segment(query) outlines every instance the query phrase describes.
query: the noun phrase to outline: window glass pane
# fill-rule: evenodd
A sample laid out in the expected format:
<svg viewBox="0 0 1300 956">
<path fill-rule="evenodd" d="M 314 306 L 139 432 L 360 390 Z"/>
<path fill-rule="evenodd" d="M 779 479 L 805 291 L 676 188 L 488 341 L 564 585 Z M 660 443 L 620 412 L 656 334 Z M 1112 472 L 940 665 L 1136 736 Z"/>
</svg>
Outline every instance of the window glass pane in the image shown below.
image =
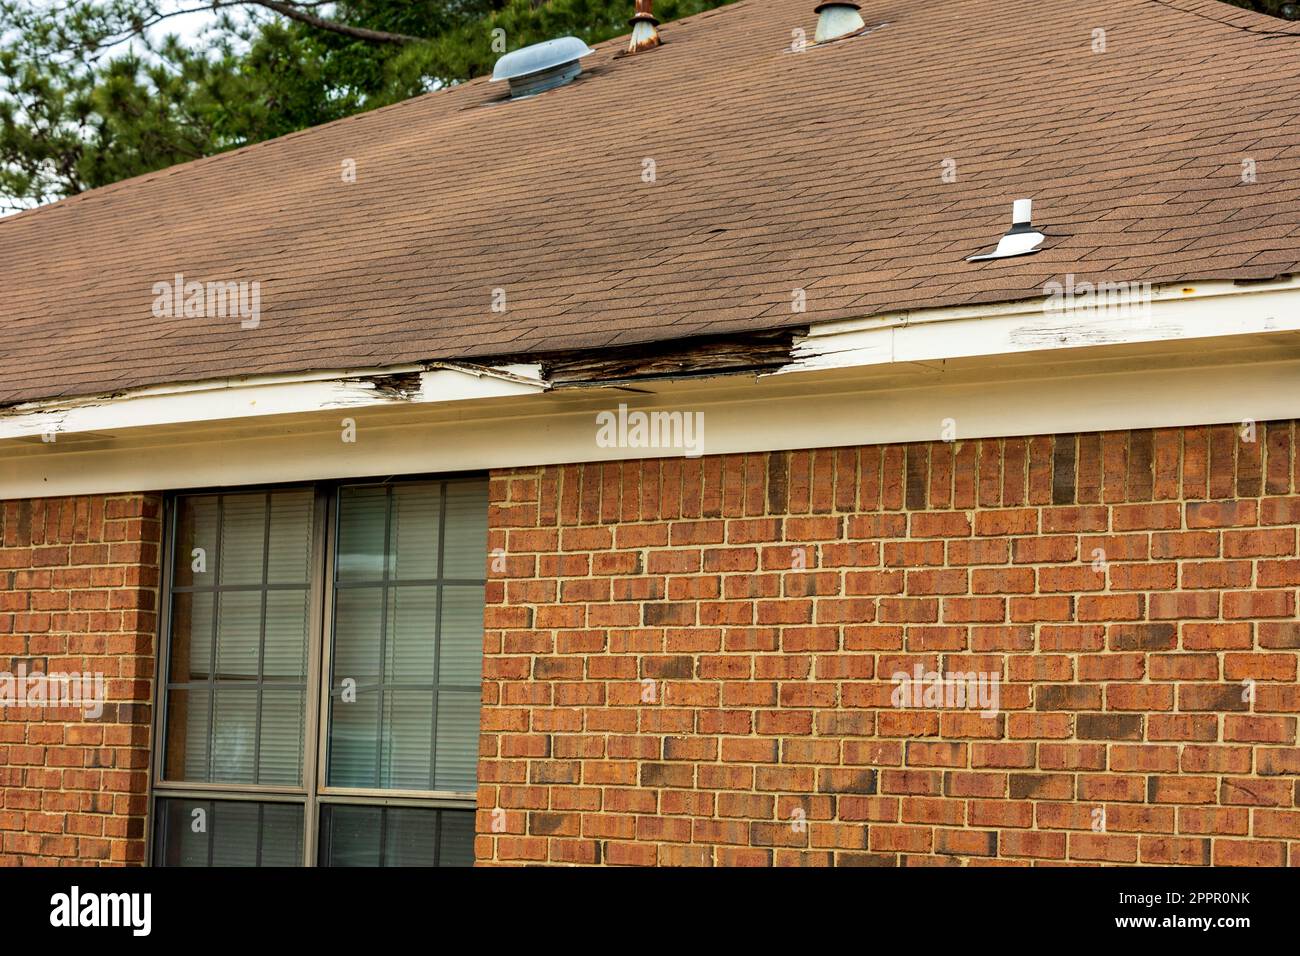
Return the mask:
<svg viewBox="0 0 1300 956">
<path fill-rule="evenodd" d="M 376 745 L 380 695 L 371 683 L 368 690 L 359 687 L 354 699 L 342 688 L 332 695 L 328 771 L 327 776 L 329 785 L 339 787 L 373 787 L 378 785 L 378 749 Z"/>
<path fill-rule="evenodd" d="M 400 580 L 419 579 L 431 580 L 437 577 L 440 517 L 442 504 L 439 485 L 417 484 L 396 486 L 392 494 L 392 575 Z"/>
<path fill-rule="evenodd" d="M 463 686 L 477 690 L 481 679 L 484 625 L 485 587 L 446 585 L 443 590 L 441 627 L 439 680 L 442 685 Z"/>
<path fill-rule="evenodd" d="M 262 591 L 235 591 L 219 593 L 217 601 L 218 611 L 217 680 L 257 680 L 262 620 Z"/>
<path fill-rule="evenodd" d="M 223 495 L 220 546 L 216 559 L 221 585 L 258 584 L 262 583 L 265 558 L 266 528 L 266 494 L 262 493 Z"/>
<path fill-rule="evenodd" d="M 469 580 L 483 580 L 486 575 L 488 527 L 488 491 L 487 482 L 448 482 L 447 489 L 446 520 L 447 525 L 443 561 L 443 577 L 448 579 Z"/>
<path fill-rule="evenodd" d="M 304 727 L 304 692 L 300 690 L 283 690 L 272 687 L 263 690 L 257 780 L 258 784 L 294 786 L 300 782 Z"/>
<path fill-rule="evenodd" d="M 256 866 L 259 840 L 260 836 L 258 822 L 260 807 L 252 803 L 230 801 L 213 806 L 209 821 L 214 831 L 220 828 L 219 836 L 211 841 L 212 866 L 247 867 Z"/>
<path fill-rule="evenodd" d="M 387 531 L 388 489 L 384 487 L 348 487 L 341 489 L 338 522 L 337 563 L 336 573 L 340 580 L 376 580 L 384 577 Z"/>
<path fill-rule="evenodd" d="M 307 590 L 272 590 L 266 592 L 265 629 L 262 670 L 264 681 L 286 680 L 302 683 L 307 677 L 308 634 L 310 619 Z"/>
<path fill-rule="evenodd" d="M 207 681 L 212 670 L 215 594 L 210 591 L 180 592 L 173 595 L 172 608 L 171 649 L 169 663 L 169 682 L 174 683 L 185 683 L 197 681 Z"/>
<path fill-rule="evenodd" d="M 338 500 L 339 556 L 336 571 L 327 782 L 329 786 L 472 792 L 476 784 L 486 552 L 486 482 L 428 482 L 341 489 Z M 436 572 L 454 562 L 465 576 L 452 583 Z M 443 714 L 442 695 L 447 694 L 450 710 Z"/>
<path fill-rule="evenodd" d="M 480 694 L 477 689 L 470 692 L 444 690 L 439 693 L 438 702 L 435 776 L 433 789 L 441 791 L 468 792 L 475 788 L 477 780 L 477 761 L 479 745 L 479 724 Z"/>
<path fill-rule="evenodd" d="M 383 810 L 377 807 L 331 806 L 322 807 L 319 841 L 321 865 L 352 867 L 374 867 L 380 865 L 381 857 L 380 835 L 383 821 Z"/>
<path fill-rule="evenodd" d="M 423 790 L 430 789 L 431 778 L 434 699 L 429 689 L 390 689 L 384 694 L 382 735 L 381 770 L 378 786 L 383 788 Z"/>
<path fill-rule="evenodd" d="M 160 866 L 298 866 L 302 865 L 303 807 L 295 804 L 160 798 L 155 802 L 154 863 Z"/>
<path fill-rule="evenodd" d="M 325 804 L 321 810 L 319 864 L 325 866 L 471 866 L 473 862 L 473 837 L 474 815 L 472 811 Z"/>
<path fill-rule="evenodd" d="M 258 695 L 256 689 L 221 685 L 216 688 L 213 707 L 212 766 L 211 780 L 215 782 L 242 783 L 254 783 L 257 711 Z"/>
<path fill-rule="evenodd" d="M 385 852 L 384 865 L 390 867 L 404 867 L 437 865 L 439 813 L 405 808 L 392 808 L 386 813 L 384 846 Z"/>
<path fill-rule="evenodd" d="M 176 532 L 175 586 L 210 586 L 215 582 L 212 558 L 217 554 L 219 539 L 219 512 L 217 496 L 193 496 L 183 500 L 183 507 L 179 509 Z"/>
<path fill-rule="evenodd" d="M 167 697 L 168 732 L 165 745 L 164 778 L 171 780 L 210 780 L 209 738 L 211 693 L 206 685 L 169 691 Z"/>
<path fill-rule="evenodd" d="M 388 637 L 385 643 L 384 677 L 386 681 L 432 685 L 434 678 L 437 647 L 438 588 L 411 585 L 389 590 Z M 478 613 L 481 622 L 482 610 L 481 604 Z"/>
<path fill-rule="evenodd" d="M 310 582 L 314 491 L 296 490 L 181 497 L 176 504 L 177 543 L 172 584 L 164 775 L 168 780 L 300 786 L 305 724 Z M 202 560 L 186 561 L 186 547 L 203 548 Z"/>
<path fill-rule="evenodd" d="M 314 494 L 311 490 L 272 494 L 267 563 L 267 581 L 273 584 L 306 584 L 310 579 L 311 538 L 313 530 Z"/>
<path fill-rule="evenodd" d="M 471 867 L 474 863 L 475 815 L 473 811 L 458 812 L 446 811 L 441 815 L 439 865 L 445 867 Z"/>
<path fill-rule="evenodd" d="M 378 638 L 383 628 L 384 606 L 384 591 L 380 588 L 347 588 L 338 590 L 335 603 L 333 669 L 337 679 L 336 684 L 350 677 L 357 685 L 376 686 L 380 671 L 380 658 L 381 646 Z"/>
</svg>

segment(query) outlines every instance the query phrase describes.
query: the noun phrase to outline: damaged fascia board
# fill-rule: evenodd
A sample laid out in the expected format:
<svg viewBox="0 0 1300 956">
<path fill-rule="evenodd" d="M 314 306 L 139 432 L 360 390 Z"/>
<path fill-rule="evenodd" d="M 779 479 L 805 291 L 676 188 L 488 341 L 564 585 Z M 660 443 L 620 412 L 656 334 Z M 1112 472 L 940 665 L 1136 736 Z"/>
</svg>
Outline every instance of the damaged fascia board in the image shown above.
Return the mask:
<svg viewBox="0 0 1300 956">
<path fill-rule="evenodd" d="M 1173 284 L 1152 290 L 1142 308 L 1117 314 L 1046 308 L 1046 300 L 906 312 L 814 325 L 795 335 L 792 345 L 766 344 L 765 368 L 750 371 L 758 377 L 906 363 L 942 365 L 945 360 L 1189 340 L 1230 344 L 1234 338 L 1267 333 L 1293 335 L 1300 330 L 1300 278 L 1242 285 L 1226 282 Z M 555 393 L 543 365 L 505 359 L 492 366 L 430 362 L 387 368 L 234 379 L 157 387 L 114 395 L 36 402 L 0 409 L 0 440 L 47 435 L 107 432 L 128 428 L 246 419 L 320 411 L 422 405 Z M 618 371 L 596 364 L 590 377 L 577 376 L 573 391 L 617 387 L 618 381 L 600 380 Z M 699 382 L 726 375 L 726 367 L 677 376 L 668 370 L 659 381 L 694 379 Z"/>
<path fill-rule="evenodd" d="M 121 429 L 243 419 L 334 409 L 347 410 L 407 404 L 429 404 L 531 395 L 549 390 L 538 366 L 523 363 L 496 367 L 434 362 L 380 369 L 321 372 L 292 376 L 269 376 L 161 386 L 117 394 L 24 403 L 0 410 L 0 440 L 37 436 L 117 431 Z"/>
<path fill-rule="evenodd" d="M 1061 297 L 1006 304 L 891 313 L 870 318 L 814 325 L 795 342 L 791 361 L 776 374 L 898 363 L 939 363 L 949 359 L 1198 339 L 1223 339 L 1265 333 L 1294 333 L 1300 330 L 1300 278 L 1283 278 L 1272 282 L 1238 285 L 1231 282 L 1179 283 L 1151 289 L 1122 308 L 1059 308 Z"/>
</svg>

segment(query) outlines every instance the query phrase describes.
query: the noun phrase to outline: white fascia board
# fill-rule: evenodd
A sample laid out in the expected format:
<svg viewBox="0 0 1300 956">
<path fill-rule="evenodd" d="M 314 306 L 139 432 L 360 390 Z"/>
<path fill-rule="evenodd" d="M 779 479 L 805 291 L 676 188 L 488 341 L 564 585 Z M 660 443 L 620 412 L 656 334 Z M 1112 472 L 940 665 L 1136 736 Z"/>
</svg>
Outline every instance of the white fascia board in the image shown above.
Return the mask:
<svg viewBox="0 0 1300 956">
<path fill-rule="evenodd" d="M 0 410 L 0 439 L 84 433 L 267 417 L 335 409 L 363 409 L 395 404 L 432 404 L 520 396 L 547 390 L 537 366 L 520 365 L 498 368 L 432 363 L 421 365 L 215 381 L 142 389 L 121 394 L 28 403 Z"/>
<path fill-rule="evenodd" d="M 238 423 L 215 423 L 172 429 L 147 429 L 45 444 L 39 438 L 0 444 L 0 499 L 243 486 L 259 484 L 682 457 L 684 448 L 603 445 L 598 416 L 624 404 L 639 411 L 683 412 L 702 416 L 697 453 L 709 455 L 954 440 L 1277 420 L 1300 417 L 1300 354 L 1281 348 L 1268 357 L 1225 362 L 1215 355 L 1188 356 L 1184 365 L 1130 362 L 1121 370 L 1024 370 L 1022 375 L 984 368 L 959 373 L 914 365 L 873 385 L 870 369 L 668 385 L 656 393 L 594 388 L 486 403 L 377 407 L 346 413 L 355 419 L 355 440 L 344 439 L 338 411 Z"/>
<path fill-rule="evenodd" d="M 1109 307 L 1059 307 L 1062 298 L 1036 300 L 997 306 L 981 306 L 892 313 L 871 318 L 815 325 L 795 342 L 792 362 L 776 374 L 898 363 L 936 363 L 954 359 L 1201 339 L 1230 339 L 1240 336 L 1300 330 L 1300 277 L 1272 282 L 1240 286 L 1227 282 L 1170 285 L 1149 290 L 1149 297 Z"/>
<path fill-rule="evenodd" d="M 872 366 L 943 363 L 947 361 L 1090 349 L 1201 339 L 1232 340 L 1261 333 L 1300 331 L 1300 278 L 1242 286 L 1224 282 L 1156 288 L 1141 309 L 1112 312 L 1045 308 L 1045 300 L 893 313 L 870 318 L 815 325 L 795 343 L 791 361 L 775 375 Z M 534 395 L 549 390 L 538 365 L 523 364 L 488 368 L 467 363 L 427 363 L 394 367 L 227 379 L 147 388 L 117 394 L 33 402 L 0 410 L 0 440 L 263 418 L 329 410 L 437 404 Z"/>
</svg>

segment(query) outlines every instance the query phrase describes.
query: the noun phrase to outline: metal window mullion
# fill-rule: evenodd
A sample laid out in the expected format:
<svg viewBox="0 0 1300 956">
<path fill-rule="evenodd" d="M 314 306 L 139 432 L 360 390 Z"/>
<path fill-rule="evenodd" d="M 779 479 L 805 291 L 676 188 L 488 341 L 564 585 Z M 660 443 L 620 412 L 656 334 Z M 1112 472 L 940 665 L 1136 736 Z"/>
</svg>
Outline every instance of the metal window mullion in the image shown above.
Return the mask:
<svg viewBox="0 0 1300 956">
<path fill-rule="evenodd" d="M 183 682 L 169 683 L 165 685 L 165 690 L 182 690 L 206 686 L 210 683 L 206 680 L 198 682 Z M 306 683 L 301 681 L 275 681 L 271 682 L 275 688 L 285 690 L 302 690 L 306 689 Z M 217 686 L 225 686 L 238 687 L 247 685 L 248 681 L 232 678 L 223 678 L 210 682 Z"/>
<path fill-rule="evenodd" d="M 157 790 L 157 795 L 160 799 L 191 800 L 216 800 L 224 802 L 259 802 L 293 804 L 302 804 L 305 799 L 305 793 L 284 790 L 228 789 L 218 789 L 211 786 L 189 786 L 167 785 Z"/>
<path fill-rule="evenodd" d="M 386 682 L 385 686 L 391 689 L 406 690 L 427 690 L 431 686 L 429 682 L 421 681 L 417 682 Z M 275 681 L 266 683 L 276 689 L 287 690 L 305 690 L 307 685 L 302 682 L 287 682 Z M 206 687 L 207 681 L 186 684 L 180 683 L 167 685 L 166 690 L 182 690 L 194 687 Z M 440 685 L 445 689 L 463 691 L 472 691 L 478 689 L 478 685 L 470 684 L 448 684 Z M 234 679 L 222 679 L 215 682 L 219 686 L 241 687 L 248 682 Z"/>
<path fill-rule="evenodd" d="M 434 666 L 432 678 L 432 690 L 430 755 L 429 788 L 434 790 L 436 781 L 438 710 L 440 670 L 442 656 L 441 635 L 441 627 L 443 611 L 443 584 L 441 580 L 445 569 L 445 551 L 447 508 L 447 484 L 443 482 L 439 484 L 440 492 L 440 507 L 438 533 L 436 573 L 439 579 L 436 587 L 434 633 Z"/>
<path fill-rule="evenodd" d="M 443 815 L 443 810 L 434 810 L 434 847 L 432 865 L 435 867 L 441 867 L 441 850 Z"/>
<path fill-rule="evenodd" d="M 440 584 L 467 586 L 479 585 L 485 582 L 486 578 L 458 578 L 436 576 L 427 578 L 403 578 L 400 583 L 405 586 L 421 586 L 430 587 Z M 362 588 L 380 583 L 374 580 L 359 579 L 350 581 L 340 581 L 336 583 L 336 587 L 341 590 L 353 588 Z"/>
<path fill-rule="evenodd" d="M 147 832 L 153 843 L 148 849 L 146 856 L 150 866 L 164 865 L 167 858 L 167 840 L 170 816 L 170 806 L 164 803 L 155 794 L 150 801 L 151 812 Z"/>
<path fill-rule="evenodd" d="M 306 868 L 318 865 L 320 835 L 318 798 L 328 728 L 330 697 L 326 683 L 329 679 L 326 669 L 332 638 L 332 611 L 333 591 L 329 584 L 333 577 L 334 535 L 331 507 L 333 491 L 317 486 L 315 490 L 311 552 L 310 612 L 307 683 L 303 696 L 306 713 L 304 732 L 302 779 L 306 792 L 304 807 L 303 863 Z"/>
<path fill-rule="evenodd" d="M 175 586 L 172 590 L 176 593 L 223 593 L 288 590 L 301 589 L 302 585 L 298 583 L 281 583 L 269 582 L 265 584 L 247 584 L 201 585 Z"/>
<path fill-rule="evenodd" d="M 255 845 L 255 867 L 260 868 L 262 864 L 263 849 L 264 841 L 264 830 L 265 822 L 264 815 L 266 807 L 265 803 L 257 803 L 257 825 Z"/>
<path fill-rule="evenodd" d="M 217 801 L 208 801 L 207 806 L 207 867 L 210 868 L 214 865 L 214 858 L 215 842 L 214 838 L 216 826 L 216 813 Z"/>
<path fill-rule="evenodd" d="M 486 578 L 452 578 L 435 577 L 431 578 L 410 578 L 401 580 L 401 584 L 405 586 L 421 586 L 430 587 L 442 584 L 457 586 L 473 586 L 482 585 L 486 582 Z M 351 581 L 337 581 L 334 586 L 340 590 L 363 588 L 376 586 L 379 582 L 372 580 L 355 580 Z M 234 587 L 226 589 L 233 591 Z"/>
<path fill-rule="evenodd" d="M 159 850 L 153 844 L 158 837 L 155 831 L 158 815 L 158 802 L 151 791 L 165 773 L 166 733 L 168 718 L 168 694 L 165 687 L 169 674 L 172 602 L 171 582 L 174 576 L 176 521 L 176 502 L 163 497 L 163 534 L 161 538 L 163 550 L 160 556 L 160 611 L 154 667 L 154 682 L 152 692 L 155 702 L 155 722 L 151 737 L 153 744 L 148 755 L 149 769 L 148 776 L 151 786 L 145 830 L 146 860 L 154 861 Z M 165 853 L 166 836 L 164 832 L 161 838 Z"/>
<path fill-rule="evenodd" d="M 216 694 L 215 677 L 217 665 L 217 645 L 219 629 L 220 610 L 219 595 L 214 594 L 212 606 L 212 621 L 210 647 L 210 664 L 207 679 L 209 695 L 207 723 L 207 765 L 205 777 L 209 781 L 213 779 L 215 764 L 215 700 Z M 224 495 L 217 495 L 216 543 L 213 565 L 213 582 L 220 582 L 224 529 Z"/>
<path fill-rule="evenodd" d="M 263 679 L 267 624 L 268 596 L 266 588 L 269 578 L 269 549 L 271 529 L 272 493 L 267 491 L 264 501 L 265 512 L 262 562 L 263 566 L 259 622 L 259 639 L 257 663 L 255 728 L 253 772 L 254 783 L 260 783 L 261 770 L 260 763 L 263 705 Z M 260 860 L 261 818 L 259 810 L 259 848 L 258 853 Z"/>
<path fill-rule="evenodd" d="M 392 544 L 392 515 L 394 503 L 393 489 L 391 485 L 385 488 L 385 521 L 383 561 L 381 584 L 381 617 L 378 680 L 376 758 L 374 784 L 379 787 L 382 777 L 382 754 L 385 737 L 383 733 L 385 691 L 384 683 L 387 665 L 388 605 L 390 592 L 389 579 L 389 563 Z M 396 585 L 392 588 L 393 600 L 396 600 Z"/>
<path fill-rule="evenodd" d="M 330 811 L 328 826 L 320 828 L 317 839 L 317 847 L 315 857 L 310 865 L 319 866 L 322 859 L 328 863 L 332 849 L 332 840 L 334 825 L 334 815 Z"/>
<path fill-rule="evenodd" d="M 449 793 L 439 794 L 414 794 L 404 791 L 359 791 L 343 793 L 323 793 L 318 795 L 318 802 L 323 805 L 388 806 L 433 809 L 474 810 L 476 803 L 476 796 L 472 794 Z"/>
</svg>

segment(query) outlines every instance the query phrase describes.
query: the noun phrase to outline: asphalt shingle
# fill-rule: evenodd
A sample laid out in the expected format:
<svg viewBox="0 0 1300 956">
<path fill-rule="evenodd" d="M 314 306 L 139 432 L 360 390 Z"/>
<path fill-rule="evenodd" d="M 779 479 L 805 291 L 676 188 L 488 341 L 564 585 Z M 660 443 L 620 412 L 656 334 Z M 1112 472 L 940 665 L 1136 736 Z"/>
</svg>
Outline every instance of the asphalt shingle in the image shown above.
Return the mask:
<svg viewBox="0 0 1300 956">
<path fill-rule="evenodd" d="M 1164 282 L 1271 277 L 1295 271 L 1300 259 L 1300 37 L 1295 27 L 1212 0 L 868 0 L 862 5 L 871 33 L 802 52 L 789 50 L 796 28 L 813 34 L 815 0 L 743 0 L 664 27 L 662 48 L 621 57 L 622 41 L 600 46 L 579 81 L 529 100 L 505 102 L 503 85 L 480 80 L 332 124 L 138 178 L 1 221 L 0 403 L 106 392 L 173 381 L 605 347 L 866 316 L 887 311 L 1036 298 L 1046 281 L 1072 271 L 1079 279 Z M 245 330 L 236 318 L 154 317 L 154 285 L 180 272 L 189 280 L 260 282 L 261 324 Z M 1036 220 L 1052 238 L 1036 257 L 972 264 L 965 256 L 991 249 L 1009 222 L 1011 201 L 1033 196 Z M 795 289 L 806 289 L 806 312 L 790 309 Z M 507 312 L 492 311 L 496 289 L 505 290 Z M 343 161 L 356 161 L 356 182 L 344 182 Z"/>
</svg>

